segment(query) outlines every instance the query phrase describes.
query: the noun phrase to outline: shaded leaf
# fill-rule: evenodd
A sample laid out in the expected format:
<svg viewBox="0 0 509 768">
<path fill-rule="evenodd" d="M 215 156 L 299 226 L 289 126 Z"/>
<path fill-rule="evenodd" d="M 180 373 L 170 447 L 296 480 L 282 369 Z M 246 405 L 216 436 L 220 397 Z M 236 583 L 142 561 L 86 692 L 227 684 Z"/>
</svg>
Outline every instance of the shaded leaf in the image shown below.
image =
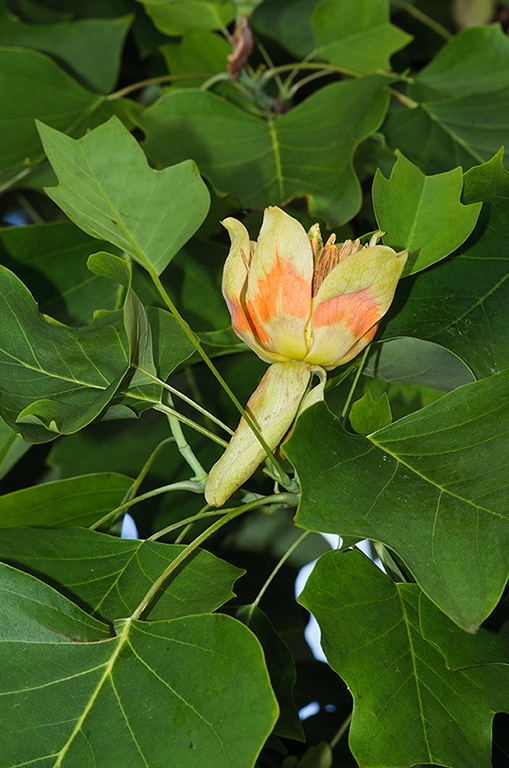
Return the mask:
<svg viewBox="0 0 509 768">
<path fill-rule="evenodd" d="M 465 175 L 464 201 L 468 203 L 482 201 L 483 207 L 474 231 L 458 255 L 435 266 L 418 276 L 416 280 L 406 280 L 401 283 L 390 311 L 385 336 L 415 336 L 435 342 L 451 350 L 465 361 L 478 377 L 487 376 L 509 367 L 509 348 L 506 342 L 509 331 L 506 309 L 509 301 L 508 287 L 509 237 L 509 175 L 502 167 L 500 154 L 487 163 Z"/>
<path fill-rule="evenodd" d="M 494 712 L 508 710 L 509 670 L 508 665 L 495 665 L 458 672 L 448 670 L 440 653 L 421 636 L 419 621 L 419 587 L 412 584 L 396 584 L 358 551 L 328 552 L 318 561 L 299 599 L 316 617 L 322 630 L 322 643 L 330 665 L 348 684 L 355 701 L 349 744 L 359 764 L 376 768 L 396 768 L 418 764 L 434 764 L 464 768 L 491 768 L 491 728 Z"/>
<path fill-rule="evenodd" d="M 50 322 L 42 317 L 31 294 L 16 276 L 4 267 L 0 267 L 0 311 L 3 318 L 0 345 L 0 404 L 3 418 L 15 433 L 32 442 L 45 442 L 53 439 L 59 434 L 77 431 L 97 417 L 110 401 L 129 367 L 128 341 L 124 329 L 122 310 L 108 312 L 101 310 L 97 311 L 91 324 L 80 328 L 71 328 Z"/>
<path fill-rule="evenodd" d="M 0 524 L 1 528 L 22 527 L 55 528 L 85 526 L 93 524 L 121 504 L 132 485 L 132 479 L 116 473 L 99 473 L 41 484 L 0 496 Z"/>
<path fill-rule="evenodd" d="M 499 25 L 487 25 L 463 30 L 444 46 L 431 62 L 417 74 L 408 89 L 408 95 L 418 103 L 418 108 L 398 110 L 392 113 L 384 130 L 391 145 L 398 148 L 427 173 L 437 173 L 461 165 L 465 170 L 490 158 L 506 141 L 509 116 L 509 40 Z"/>
<path fill-rule="evenodd" d="M 483 627 L 479 628 L 475 634 L 465 633 L 444 614 L 435 607 L 431 602 L 421 595 L 419 606 L 420 622 L 421 631 L 425 639 L 434 644 L 443 655 L 448 668 L 455 670 L 487 664 L 503 663 L 507 664 L 509 657 L 509 623 L 504 624 L 500 632 L 493 632 Z"/>
<path fill-rule="evenodd" d="M 297 710 L 293 698 L 293 690 L 296 680 L 295 663 L 288 647 L 276 631 L 267 615 L 256 606 L 251 614 L 251 606 L 240 606 L 235 611 L 235 616 L 249 627 L 256 636 L 262 645 L 271 681 L 280 709 L 279 719 L 274 727 L 274 733 L 282 737 L 304 741 L 304 734 Z"/>
<path fill-rule="evenodd" d="M 90 322 L 95 308 L 111 310 L 118 306 L 119 288 L 111 282 L 92 274 L 87 268 L 86 260 L 101 244 L 81 231 L 70 222 L 55 222 L 39 225 L 6 228 L 0 231 L 0 262 L 14 272 L 36 296 L 40 310 L 69 325 L 78 325 Z"/>
<path fill-rule="evenodd" d="M 304 491 L 296 519 L 297 524 L 310 529 L 364 537 L 383 542 L 402 558 L 428 596 L 459 625 L 473 632 L 491 612 L 501 596 L 509 574 L 506 552 L 509 541 L 509 525 L 505 509 L 506 488 L 505 455 L 509 428 L 508 389 L 509 374 L 505 373 L 456 389 L 436 402 L 366 437 L 349 435 L 323 404 L 313 406 L 302 414 L 289 441 L 285 443 L 285 451 L 297 470 Z"/>
<path fill-rule="evenodd" d="M 3 47 L 0 51 L 0 117 L 3 127 L 0 157 L 0 172 L 20 168 L 40 161 L 44 156 L 34 122 L 35 118 L 45 120 L 56 128 L 65 131 L 84 127 L 91 112 L 99 107 L 104 98 L 83 88 L 47 56 L 35 51 Z"/>
<path fill-rule="evenodd" d="M 335 0 L 320 0 L 313 13 L 313 28 L 315 40 L 315 56 L 330 62 L 334 65 L 367 74 L 390 69 L 390 55 L 402 48 L 411 40 L 410 36 L 390 23 L 388 0 L 344 0 L 340 3 Z"/>
<path fill-rule="evenodd" d="M 0 530 L 0 559 L 36 575 L 42 580 L 55 586 L 72 600 L 103 621 L 110 622 L 132 613 L 145 595 L 152 584 L 185 547 L 181 545 L 122 539 L 84 529 L 42 530 L 35 531 L 21 528 Z M 201 550 L 167 580 L 146 613 L 150 619 L 172 619 L 191 614 L 206 613 L 215 610 L 234 596 L 232 586 L 244 572 L 206 551 Z"/>
<path fill-rule="evenodd" d="M 312 26 L 312 13 L 320 0 L 264 0 L 253 14 L 251 20 L 255 29 L 263 35 L 275 40 L 290 52 L 303 57 L 307 56 L 314 49 L 314 40 Z"/>
<path fill-rule="evenodd" d="M 26 442 L 16 435 L 13 432 L 0 417 L 0 480 L 4 477 L 23 455 L 27 452 L 30 447 Z"/>
<path fill-rule="evenodd" d="M 148 270 L 160 275 L 180 248 L 194 233 L 205 218 L 209 205 L 209 194 L 194 164 L 189 161 L 159 172 L 150 168 L 143 152 L 138 143 L 117 118 L 113 118 L 79 140 L 75 140 L 45 125 L 38 126 L 45 149 L 60 182 L 58 187 L 46 190 L 48 194 L 76 224 L 89 234 L 112 243 L 126 252 Z"/>
<path fill-rule="evenodd" d="M 364 79 L 337 83 L 322 88 L 296 107 L 270 124 L 239 109 L 223 99 L 208 92 L 189 89 L 170 90 L 157 103 L 145 110 L 138 122 L 148 136 L 145 145 L 148 155 L 163 166 L 191 156 L 220 193 L 236 195 L 243 205 L 256 208 L 283 202 L 297 196 L 309 196 L 311 215 L 324 215 L 331 223 L 339 224 L 349 220 L 360 209 L 361 195 L 359 182 L 351 166 L 352 156 L 358 144 L 377 129 L 385 113 L 388 95 L 384 88 L 388 80 L 381 76 L 372 76 Z"/>
<path fill-rule="evenodd" d="M 156 27 L 167 35 L 178 36 L 199 29 L 220 29 L 225 27 L 233 20 L 235 12 L 232 4 L 226 0 L 136 0 L 143 3 L 146 11 L 153 21 Z"/>
<path fill-rule="evenodd" d="M 383 393 L 378 400 L 374 400 L 369 390 L 358 400 L 353 403 L 348 416 L 351 425 L 354 431 L 360 434 L 369 434 L 391 423 L 392 417 L 390 404 L 386 393 Z"/>
<path fill-rule="evenodd" d="M 0 702 L 3 759 L 14 765 L 30 762 L 67 767 L 80 765 L 110 768 L 167 765 L 170 756 L 171 764 L 208 768 L 234 763 L 241 768 L 252 766 L 277 716 L 277 705 L 270 687 L 259 642 L 243 625 L 225 615 L 202 615 L 161 622 L 122 622 L 117 626 L 118 636 L 98 642 L 32 642 L 29 632 L 19 632 L 17 639 L 0 644 L 2 698 Z M 39 607 L 25 600 L 24 610 L 37 622 Z M 51 627 L 55 632 L 66 631 L 70 622 L 62 618 Z M 54 601 L 62 613 L 67 600 L 54 592 Z M 249 717 L 239 723 L 238 711 L 249 711 Z M 14 623 L 20 622 L 19 610 L 9 615 Z M 79 609 L 71 604 L 66 610 L 74 617 Z"/>
<path fill-rule="evenodd" d="M 0 585 L 2 622 L 0 624 L 0 643 L 21 642 L 30 644 L 49 643 L 93 642 L 108 639 L 110 635 L 108 627 L 57 593 L 50 587 L 32 576 L 0 562 Z"/>
<path fill-rule="evenodd" d="M 63 21 L 51 24 L 25 24 L 10 13 L 6 7 L 0 11 L 0 45 L 32 48 L 52 56 L 69 69 L 72 75 L 92 89 L 104 93 L 109 92 L 116 83 L 123 44 L 133 17 L 110 19 L 89 18 L 72 21 Z"/>
<path fill-rule="evenodd" d="M 402 275 L 413 274 L 448 256 L 464 242 L 474 229 L 482 204 L 462 205 L 460 199 L 463 186 L 463 177 L 460 167 L 442 174 L 428 177 L 404 157 L 400 155 L 388 180 L 378 169 L 372 187 L 373 204 L 378 225 L 385 232 L 384 242 L 399 251 L 407 248 L 410 253 Z"/>
<path fill-rule="evenodd" d="M 375 345 L 363 370 L 363 374 L 392 383 L 398 383 L 430 387 L 439 391 L 446 392 L 473 382 L 475 378 L 470 370 L 462 360 L 446 349 L 434 343 L 415 338 L 401 337 L 394 339 L 390 339 L 379 345 Z"/>
<path fill-rule="evenodd" d="M 232 47 L 222 36 L 209 30 L 199 30 L 186 34 L 178 40 L 172 41 L 164 45 L 160 49 L 167 63 L 168 68 L 172 75 L 188 75 L 194 73 L 201 73 L 201 77 L 194 79 L 188 78 L 172 82 L 173 87 L 185 87 L 198 86 L 211 76 L 226 71 L 227 63 L 227 55 L 231 53 Z"/>
</svg>

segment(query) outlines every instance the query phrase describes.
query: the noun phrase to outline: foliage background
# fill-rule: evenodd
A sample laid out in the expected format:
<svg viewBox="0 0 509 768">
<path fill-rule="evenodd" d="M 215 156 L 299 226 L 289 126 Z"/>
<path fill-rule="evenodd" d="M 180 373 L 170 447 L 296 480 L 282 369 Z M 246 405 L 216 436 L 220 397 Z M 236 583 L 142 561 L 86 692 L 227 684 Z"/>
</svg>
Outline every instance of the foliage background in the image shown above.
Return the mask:
<svg viewBox="0 0 509 768">
<path fill-rule="evenodd" d="M 507 766 L 508 658 L 507 623 L 507 286 L 509 182 L 503 148 L 509 134 L 509 4 L 484 1 L 244 0 L 4 0 L 0 10 L 0 304 L 0 577 L 1 601 L 0 766 L 211 766 L 400 768 L 419 764 L 475 768 Z M 161 386 L 165 381 L 233 429 L 240 414 L 212 370 L 214 366 L 244 404 L 266 368 L 232 333 L 219 282 L 229 240 L 218 221 L 231 214 L 242 219 L 254 238 L 266 205 L 281 205 L 307 227 L 317 221 L 342 239 L 383 229 L 385 244 L 410 251 L 406 272 L 367 358 L 330 374 L 326 400 L 303 414 L 285 448 L 287 472 L 296 470 L 302 493 L 284 492 L 259 471 L 220 517 L 202 506 L 203 476 L 223 450 L 221 426 Z M 328 665 L 314 659 L 304 639 L 309 609 L 318 618 Z M 254 46 L 246 61 L 230 56 L 242 15 L 247 15 Z M 293 591 L 298 569 L 320 556 L 298 604 Z M 385 574 L 353 546 L 366 537 L 386 568 Z M 126 509 L 136 520 L 140 541 L 119 538 Z M 331 552 L 319 530 L 341 535 L 343 548 Z M 319 711 L 301 723 L 297 712 L 315 701 Z M 174 409 L 194 425 L 178 428 Z"/>
</svg>

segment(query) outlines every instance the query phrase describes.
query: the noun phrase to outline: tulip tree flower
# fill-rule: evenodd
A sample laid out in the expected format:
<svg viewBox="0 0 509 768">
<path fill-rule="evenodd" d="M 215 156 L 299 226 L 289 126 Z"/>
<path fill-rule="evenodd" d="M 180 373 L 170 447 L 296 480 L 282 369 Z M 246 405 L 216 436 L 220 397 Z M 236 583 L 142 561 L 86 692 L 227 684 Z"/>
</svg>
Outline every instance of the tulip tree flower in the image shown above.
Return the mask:
<svg viewBox="0 0 509 768">
<path fill-rule="evenodd" d="M 323 246 L 318 224 L 307 233 L 299 222 L 277 207 L 266 208 L 258 242 L 252 242 L 244 225 L 236 219 L 228 218 L 223 223 L 230 235 L 231 247 L 224 267 L 223 292 L 231 315 L 234 332 L 263 360 L 272 364 L 245 408 L 270 449 L 277 447 L 291 426 L 298 412 L 317 400 L 312 391 L 306 395 L 313 367 L 330 370 L 351 360 L 373 339 L 380 320 L 388 310 L 407 258 L 407 251 L 397 253 L 389 247 L 377 244 L 379 232 L 366 247 L 348 240 L 338 246 L 333 234 Z M 211 470 L 205 493 L 207 503 L 220 507 L 250 476 L 266 455 L 265 450 L 243 417 L 224 454 Z"/>
</svg>

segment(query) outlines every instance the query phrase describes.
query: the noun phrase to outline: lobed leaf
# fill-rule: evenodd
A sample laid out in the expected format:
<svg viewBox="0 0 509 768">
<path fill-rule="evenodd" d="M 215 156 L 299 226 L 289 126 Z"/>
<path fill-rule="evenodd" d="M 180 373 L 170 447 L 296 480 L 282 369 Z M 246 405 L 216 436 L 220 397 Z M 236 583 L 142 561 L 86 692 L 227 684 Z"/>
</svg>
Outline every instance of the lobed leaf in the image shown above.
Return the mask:
<svg viewBox="0 0 509 768">
<path fill-rule="evenodd" d="M 60 182 L 58 187 L 45 190 L 48 194 L 77 225 L 90 235 L 108 241 L 120 248 L 147 269 L 158 275 L 166 268 L 173 257 L 202 223 L 208 210 L 210 197 L 194 163 L 188 161 L 162 171 L 155 171 L 149 167 L 144 154 L 138 143 L 117 118 L 113 117 L 78 141 L 40 123 L 39 129 L 45 150 Z"/>
<path fill-rule="evenodd" d="M 9 528 L 0 531 L 0 559 L 32 573 L 60 590 L 90 613 L 109 623 L 131 614 L 135 609 L 153 583 L 183 550 L 185 546 L 136 540 L 127 540 L 83 529 L 39 530 Z M 218 608 L 234 596 L 232 587 L 243 571 L 205 551 L 201 550 L 167 580 L 145 615 L 151 619 L 172 619 L 187 615 L 208 613 Z"/>
<path fill-rule="evenodd" d="M 72 75 L 92 89 L 101 93 L 108 93 L 115 85 L 118 75 L 123 45 L 132 20 L 130 16 L 110 19 L 106 18 L 89 18 L 46 24 L 26 24 L 9 12 L 9 8 L 0 8 L 0 45 L 34 49 L 50 55 L 66 66 Z"/>
<path fill-rule="evenodd" d="M 334 65 L 367 74 L 390 69 L 390 56 L 410 42 L 411 36 L 389 22 L 389 0 L 344 0 L 340 3 L 335 0 L 321 0 L 315 8 L 312 19 L 315 42 L 315 57 L 329 61 Z"/>
<path fill-rule="evenodd" d="M 31 442 L 44 442 L 54 439 L 58 434 L 75 432 L 96 418 L 111 400 L 129 367 L 129 349 L 121 310 L 111 312 L 97 311 L 91 324 L 81 328 L 72 328 L 51 322 L 40 315 L 33 297 L 17 277 L 4 267 L 0 267 L 0 312 L 3 318 L 0 346 L 0 405 L 2 416 L 13 431 Z"/>
<path fill-rule="evenodd" d="M 299 600 L 317 617 L 322 633 L 322 642 L 330 665 L 347 683 L 354 697 L 354 706 L 350 737 L 350 747 L 360 765 L 372 768 L 396 768 L 418 764 L 453 766 L 457 768 L 491 768 L 491 728 L 494 712 L 509 710 L 509 668 L 504 663 L 455 672 L 446 667 L 442 654 L 421 635 L 419 603 L 428 602 L 415 584 L 395 584 L 361 553 L 355 551 L 331 552 L 322 556 L 316 565 Z"/>
<path fill-rule="evenodd" d="M 387 109 L 388 94 L 385 88 L 387 78 L 375 75 L 361 80 L 347 81 L 326 86 L 297 106 L 270 123 L 245 112 L 227 101 L 211 93 L 190 89 L 171 90 L 141 115 L 138 122 L 147 135 L 145 147 L 149 156 L 161 165 L 169 165 L 191 156 L 221 194 L 231 193 L 237 196 L 243 205 L 258 208 L 284 202 L 294 197 L 308 196 L 312 215 L 322 215 L 335 224 L 345 223 L 359 210 L 361 199 L 360 184 L 352 168 L 352 158 L 357 145 L 378 128 Z"/>
<path fill-rule="evenodd" d="M 509 299 L 508 289 L 509 233 L 509 175 L 503 168 L 500 153 L 487 163 L 473 169 L 465 175 L 464 201 L 469 203 L 481 201 L 483 206 L 475 229 L 458 254 L 426 271 L 415 280 L 406 280 L 401 283 L 390 311 L 385 336 L 414 336 L 435 342 L 449 349 L 464 360 L 478 377 L 488 376 L 509 368 L 509 348 L 506 341 L 509 330 L 506 309 Z"/>
<path fill-rule="evenodd" d="M 509 39 L 500 26 L 495 24 L 464 29 L 441 49 L 432 61 L 417 74 L 408 89 L 408 95 L 419 104 L 416 108 L 396 110 L 388 119 L 385 131 L 390 145 L 398 148 L 411 160 L 416 163 L 427 173 L 446 171 L 459 165 L 465 170 L 489 159 L 506 141 L 509 116 Z"/>
<path fill-rule="evenodd" d="M 398 251 L 408 249 L 409 255 L 403 272 L 404 276 L 420 271 L 451 254 L 466 240 L 473 230 L 483 203 L 464 206 L 460 201 L 463 185 L 463 175 L 460 168 L 430 177 L 424 175 L 408 160 L 400 154 L 388 180 L 377 170 L 372 188 L 373 204 L 378 225 L 385 234 L 384 242 Z"/>
<path fill-rule="evenodd" d="M 302 485 L 302 497 L 296 519 L 297 524 L 309 529 L 373 539 L 384 543 L 402 558 L 426 594 L 461 627 L 473 632 L 491 612 L 499 600 L 509 575 L 506 552 L 509 541 L 509 523 L 505 506 L 507 479 L 505 469 L 505 455 L 509 428 L 508 389 L 509 374 L 505 373 L 458 388 L 434 403 L 366 437 L 349 435 L 324 404 L 315 405 L 302 414 L 289 441 L 285 443 L 285 452 L 296 468 Z"/>
<path fill-rule="evenodd" d="M 6 605 L 2 600 L 3 626 L 6 612 L 17 631 L 7 642 L 0 642 L 0 713 L 3 758 L 12 766 L 31 762 L 49 766 L 109 768 L 186 764 L 195 768 L 218 768 L 231 763 L 243 768 L 251 768 L 277 716 L 277 704 L 271 689 L 259 641 L 240 623 L 224 615 L 203 615 L 158 622 L 124 621 L 117 624 L 117 637 L 106 638 L 107 628 L 44 584 L 37 589 L 51 596 L 51 610 L 30 598 L 36 578 L 20 573 L 19 601 Z M 82 640 L 87 620 L 97 635 Z M 40 619 L 51 625 L 43 629 L 38 625 Z M 239 722 L 238 712 L 250 713 Z M 217 682 L 229 678 L 228 687 Z"/>
</svg>

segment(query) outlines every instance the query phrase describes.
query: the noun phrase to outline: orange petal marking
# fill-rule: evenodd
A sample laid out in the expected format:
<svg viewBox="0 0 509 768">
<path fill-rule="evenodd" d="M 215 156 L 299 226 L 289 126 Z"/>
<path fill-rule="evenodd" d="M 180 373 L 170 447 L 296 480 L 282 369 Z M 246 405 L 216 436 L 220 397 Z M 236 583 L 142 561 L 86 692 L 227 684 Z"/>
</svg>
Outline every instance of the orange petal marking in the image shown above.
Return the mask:
<svg viewBox="0 0 509 768">
<path fill-rule="evenodd" d="M 373 324 L 378 322 L 380 318 L 380 309 L 370 292 L 368 288 L 352 294 L 343 294 L 322 302 L 317 306 L 313 315 L 313 326 L 317 328 L 326 325 L 331 326 L 342 321 L 355 338 L 360 338 L 370 329 Z"/>
</svg>

